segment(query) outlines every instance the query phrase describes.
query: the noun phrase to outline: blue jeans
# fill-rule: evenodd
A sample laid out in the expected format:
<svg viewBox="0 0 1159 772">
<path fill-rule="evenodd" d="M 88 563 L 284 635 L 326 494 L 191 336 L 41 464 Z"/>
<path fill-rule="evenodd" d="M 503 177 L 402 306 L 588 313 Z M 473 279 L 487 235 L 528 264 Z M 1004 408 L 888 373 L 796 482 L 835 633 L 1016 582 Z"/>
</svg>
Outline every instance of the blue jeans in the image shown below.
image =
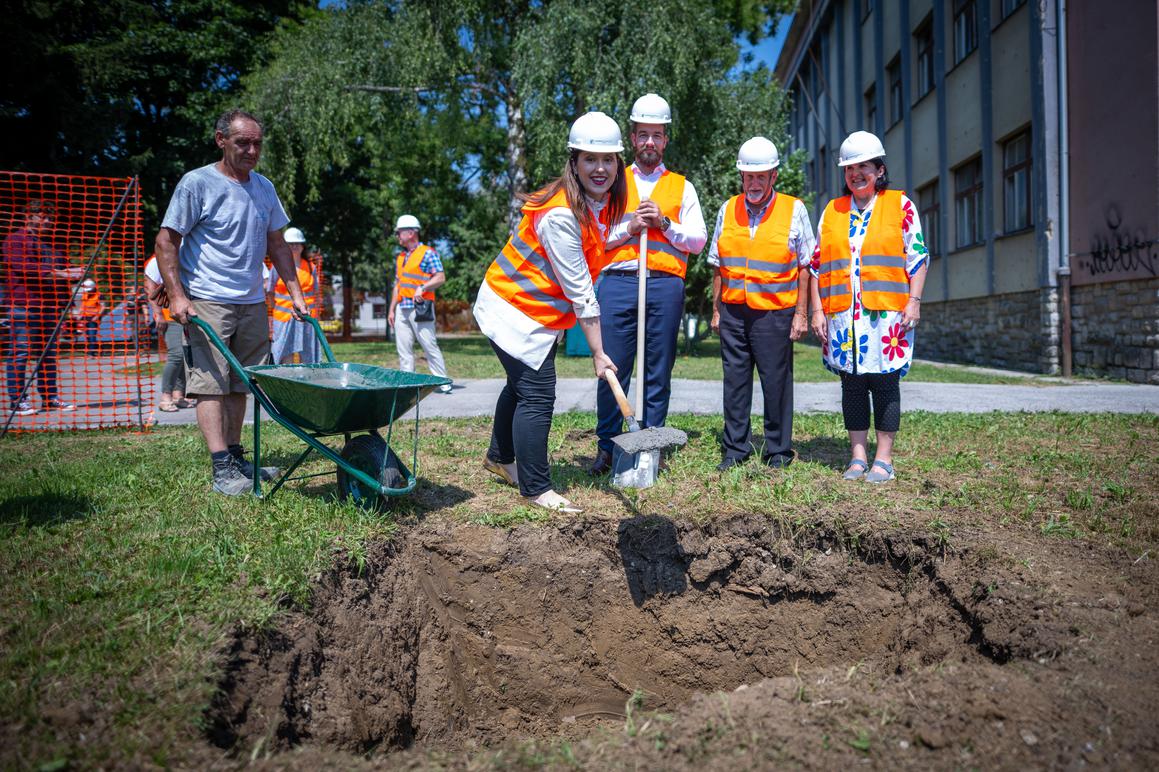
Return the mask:
<svg viewBox="0 0 1159 772">
<path fill-rule="evenodd" d="M 671 389 L 671 375 L 676 355 L 678 333 L 684 307 L 684 281 L 673 274 L 659 274 L 646 278 L 645 345 L 643 414 L 636 417 L 642 427 L 664 426 L 668 412 Z M 636 355 L 638 279 L 634 273 L 605 272 L 598 282 L 597 297 L 600 304 L 602 338 L 605 352 L 617 367 L 617 376 L 624 391 L 628 390 Z M 599 448 L 610 453 L 613 447 L 612 438 L 622 433 L 622 416 L 607 381 L 600 380 L 597 384 L 597 431 Z"/>
<path fill-rule="evenodd" d="M 6 383 L 9 402 L 14 404 L 18 399 L 25 385 L 27 367 L 30 361 L 34 364 L 44 352 L 40 368 L 36 374 L 39 393 L 42 400 L 49 401 L 57 399 L 57 341 L 53 340 L 51 345 L 47 345 L 56 321 L 56 316 L 38 308 L 11 308 L 9 312 L 9 326 L 7 340 Z"/>
</svg>

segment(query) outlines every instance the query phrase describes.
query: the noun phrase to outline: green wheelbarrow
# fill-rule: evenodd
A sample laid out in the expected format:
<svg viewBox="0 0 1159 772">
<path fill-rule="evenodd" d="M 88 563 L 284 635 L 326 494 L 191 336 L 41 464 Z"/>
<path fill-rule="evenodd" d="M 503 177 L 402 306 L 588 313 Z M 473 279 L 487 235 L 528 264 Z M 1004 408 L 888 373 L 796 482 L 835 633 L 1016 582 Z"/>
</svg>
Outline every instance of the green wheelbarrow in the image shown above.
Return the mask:
<svg viewBox="0 0 1159 772">
<path fill-rule="evenodd" d="M 307 318 L 319 340 L 327 362 L 316 364 L 242 366 L 217 333 L 200 318 L 191 317 L 191 322 L 201 329 L 254 396 L 253 427 L 253 467 L 261 469 L 261 413 L 264 408 L 266 414 L 304 442 L 307 447 L 273 483 L 266 496 L 272 496 L 286 482 L 331 474 L 328 472 L 291 476 L 313 452 L 336 464 L 339 499 L 350 498 L 364 507 L 386 509 L 391 498 L 408 494 L 416 487 L 419 412 L 416 407 L 411 466 L 409 470 L 390 446 L 394 422 L 435 389 L 451 383 L 450 379 L 361 364 L 337 362 L 316 318 Z M 319 440 L 339 435 L 346 441 L 340 452 Z M 254 474 L 253 495 L 262 497 L 262 474 Z M 385 426 L 387 431 L 385 439 L 379 431 Z"/>
</svg>

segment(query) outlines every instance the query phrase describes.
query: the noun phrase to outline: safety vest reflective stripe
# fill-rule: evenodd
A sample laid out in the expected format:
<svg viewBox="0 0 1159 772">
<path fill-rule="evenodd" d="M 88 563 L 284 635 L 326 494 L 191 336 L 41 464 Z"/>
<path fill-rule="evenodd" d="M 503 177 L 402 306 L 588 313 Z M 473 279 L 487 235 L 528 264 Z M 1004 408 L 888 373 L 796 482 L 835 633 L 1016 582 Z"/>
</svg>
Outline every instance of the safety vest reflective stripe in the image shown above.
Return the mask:
<svg viewBox="0 0 1159 772">
<path fill-rule="evenodd" d="M 778 192 L 771 206 L 767 208 L 755 231 L 751 230 L 743 196 L 734 196 L 726 205 L 717 246 L 721 277 L 721 301 L 746 306 L 759 310 L 778 310 L 794 307 L 798 300 L 798 260 L 788 246 L 796 198 Z"/>
<path fill-rule="evenodd" d="M 669 272 L 682 278 L 686 276 L 688 254 L 670 243 L 663 231 L 649 227 L 647 266 L 650 270 Z M 683 200 L 685 180 L 684 176 L 665 170 L 653 188 L 650 198 L 660 208 L 662 215 L 679 224 Z M 607 250 L 609 262 L 638 261 L 640 241 L 638 237 L 631 237 L 626 241 Z M 641 203 L 633 171 L 629 167 L 626 172 L 627 198 L 625 214 L 620 224 L 626 224 Z"/>
<path fill-rule="evenodd" d="M 572 305 L 564 293 L 545 249 L 539 241 L 533 226 L 534 219 L 537 212 L 568 206 L 565 192 L 561 190 L 541 205 L 526 204 L 523 208 L 523 217 L 518 227 L 487 271 L 485 281 L 500 296 L 525 315 L 550 329 L 565 329 L 575 325 L 576 319 Z M 582 250 L 593 280 L 607 262 L 603 241 L 598 229 L 593 225 L 582 229 Z M 601 222 L 606 222 L 604 212 L 600 213 Z"/>
<path fill-rule="evenodd" d="M 902 224 L 904 216 L 901 191 L 887 190 L 878 194 L 863 241 L 860 268 L 861 300 L 866 309 L 877 311 L 903 311 L 908 298 L 909 287 Z M 853 304 L 850 273 L 852 262 L 848 236 L 852 202 L 848 195 L 829 202 L 824 214 L 821 232 L 821 258 L 818 281 L 823 310 L 829 314 L 847 310 Z"/>
<path fill-rule="evenodd" d="M 433 275 L 422 270 L 421 266 L 423 258 L 430 248 L 421 243 L 409 256 L 404 252 L 399 253 L 396 259 L 396 282 L 399 288 L 400 298 L 413 298 L 417 290 Z M 433 300 L 434 292 L 427 292 L 426 296 Z"/>
</svg>

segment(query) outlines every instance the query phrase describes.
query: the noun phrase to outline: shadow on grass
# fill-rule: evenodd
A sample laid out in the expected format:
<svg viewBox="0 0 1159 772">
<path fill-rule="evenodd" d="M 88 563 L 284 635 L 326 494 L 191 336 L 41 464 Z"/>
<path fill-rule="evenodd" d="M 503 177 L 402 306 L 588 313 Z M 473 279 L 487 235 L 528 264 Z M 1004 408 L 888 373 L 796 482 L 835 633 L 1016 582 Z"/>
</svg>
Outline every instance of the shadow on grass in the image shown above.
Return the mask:
<svg viewBox="0 0 1159 772">
<path fill-rule="evenodd" d="M 793 444 L 799 454 L 800 460 L 809 462 L 822 464 L 834 470 L 841 471 L 845 469 L 851 451 L 848 439 L 822 436 Z"/>
<path fill-rule="evenodd" d="M 74 521 L 87 519 L 91 509 L 91 503 L 87 497 L 50 492 L 37 495 L 21 496 L 0 500 L 0 525 L 22 525 L 26 527 L 37 528 L 48 527 Z"/>
</svg>

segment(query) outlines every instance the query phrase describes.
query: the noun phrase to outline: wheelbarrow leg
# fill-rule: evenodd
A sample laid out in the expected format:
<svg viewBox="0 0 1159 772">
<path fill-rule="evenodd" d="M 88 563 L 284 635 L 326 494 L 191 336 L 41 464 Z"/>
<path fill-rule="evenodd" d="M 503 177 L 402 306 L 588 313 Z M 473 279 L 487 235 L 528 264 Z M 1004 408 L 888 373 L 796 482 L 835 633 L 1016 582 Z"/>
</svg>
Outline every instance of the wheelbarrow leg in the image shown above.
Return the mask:
<svg viewBox="0 0 1159 772">
<path fill-rule="evenodd" d="M 261 496 L 261 468 L 260 419 L 260 412 L 261 408 L 258 400 L 254 397 L 253 404 L 253 434 L 254 434 L 252 451 L 253 455 L 253 495 L 260 498 Z"/>
</svg>

